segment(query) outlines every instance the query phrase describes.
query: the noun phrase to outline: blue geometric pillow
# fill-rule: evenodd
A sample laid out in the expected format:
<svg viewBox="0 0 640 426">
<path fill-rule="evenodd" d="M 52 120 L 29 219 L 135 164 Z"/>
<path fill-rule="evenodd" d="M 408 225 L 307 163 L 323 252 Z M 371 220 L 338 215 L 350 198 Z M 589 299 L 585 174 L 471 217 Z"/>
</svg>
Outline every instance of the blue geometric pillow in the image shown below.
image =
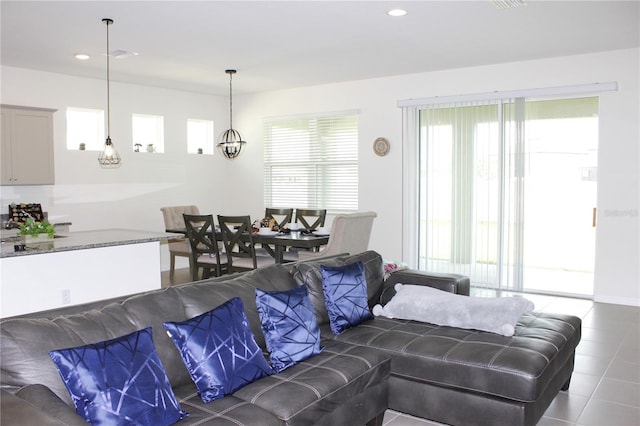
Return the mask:
<svg viewBox="0 0 640 426">
<path fill-rule="evenodd" d="M 309 298 L 307 285 L 303 285 L 287 291 L 276 291 L 266 292 L 256 288 L 256 303 L 272 366 L 278 373 L 298 362 L 321 352 L 320 341 L 320 334 L 313 306 Z"/>
<path fill-rule="evenodd" d="M 373 318 L 373 314 L 369 311 L 367 296 L 367 286 L 363 262 L 360 261 L 349 265 L 332 267 L 321 265 L 321 270 L 323 281 L 323 290 L 332 332 L 337 336 L 345 330 L 362 322 Z"/>
<path fill-rule="evenodd" d="M 245 385 L 263 377 L 273 374 L 273 369 L 269 366 L 250 329 L 241 298 L 235 297 L 212 310 L 183 322 L 164 322 L 164 327 L 178 349 L 202 400 L 207 403 L 232 393 Z"/>
<path fill-rule="evenodd" d="M 173 424 L 189 415 L 181 410 L 153 344 L 151 327 L 123 336 L 102 342 L 74 348 L 50 351 L 49 355 L 55 364 L 64 383 L 75 405 L 77 414 L 92 424 L 166 425 Z"/>
</svg>

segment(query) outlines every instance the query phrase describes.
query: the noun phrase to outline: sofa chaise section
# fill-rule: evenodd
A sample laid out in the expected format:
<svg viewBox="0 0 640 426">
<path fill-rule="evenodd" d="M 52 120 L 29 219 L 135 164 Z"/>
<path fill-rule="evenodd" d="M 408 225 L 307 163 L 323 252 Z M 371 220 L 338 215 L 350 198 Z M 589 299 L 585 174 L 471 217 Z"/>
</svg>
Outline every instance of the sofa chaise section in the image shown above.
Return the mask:
<svg viewBox="0 0 640 426">
<path fill-rule="evenodd" d="M 318 314 L 323 336 L 350 344 L 378 350 L 391 357 L 391 376 L 389 382 L 389 408 L 416 416 L 454 425 L 490 425 L 498 423 L 512 426 L 536 424 L 559 391 L 568 388 L 574 364 L 575 350 L 581 338 L 581 320 L 576 316 L 535 312 L 521 316 L 516 326 L 513 338 L 486 332 L 434 325 L 421 322 L 377 317 L 347 330 L 339 336 L 333 335 L 323 313 Z M 435 274 L 409 270 L 395 272 L 385 282 L 379 271 L 382 267 L 382 260 L 377 253 L 367 252 L 356 257 L 365 263 L 370 307 L 378 303 L 386 304 L 395 293 L 394 286 L 398 283 L 428 286 L 458 294 L 469 295 L 469 277 L 453 274 Z M 316 265 L 308 263 L 295 266 L 294 276 L 312 286 L 311 292 L 321 298 L 322 279 L 316 273 Z M 336 260 L 348 263 L 355 259 L 351 256 Z M 324 301 L 319 299 L 316 306 L 321 312 Z"/>
<path fill-rule="evenodd" d="M 523 315 L 516 328 L 516 333 L 513 337 L 402 320 L 393 320 L 379 317 L 346 332 L 335 338 L 341 341 L 381 350 L 392 358 L 391 369 L 389 407 L 399 411 L 449 424 L 460 425 L 474 425 L 491 424 L 491 419 L 500 419 L 501 424 L 518 425 L 535 425 L 559 390 L 567 389 L 573 368 L 575 348 L 580 338 L 580 322 L 578 318 L 566 315 L 535 313 Z"/>
</svg>

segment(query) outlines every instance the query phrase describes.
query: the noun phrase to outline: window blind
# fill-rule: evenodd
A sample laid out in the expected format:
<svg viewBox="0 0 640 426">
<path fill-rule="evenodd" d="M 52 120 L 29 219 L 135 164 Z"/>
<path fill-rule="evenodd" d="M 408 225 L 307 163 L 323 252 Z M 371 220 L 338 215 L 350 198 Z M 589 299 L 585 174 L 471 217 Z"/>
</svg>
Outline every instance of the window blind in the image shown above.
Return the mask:
<svg viewBox="0 0 640 426">
<path fill-rule="evenodd" d="M 590 280 L 585 277 L 592 267 L 594 234 L 580 219 L 595 203 L 595 179 L 597 167 L 598 97 L 548 100 L 528 100 L 524 98 L 461 102 L 426 106 L 419 110 L 418 164 L 418 216 L 419 220 L 418 267 L 425 270 L 462 274 L 470 277 L 474 286 L 521 291 L 528 289 L 545 289 L 538 284 L 561 270 L 565 278 L 557 278 L 566 288 L 569 282 L 582 283 Z M 588 294 L 583 284 L 578 284 L 570 294 Z"/>
<path fill-rule="evenodd" d="M 264 119 L 264 200 L 266 206 L 304 208 L 322 208 L 332 212 L 353 211 L 358 209 L 358 117 L 356 111 L 323 115 Z"/>
<path fill-rule="evenodd" d="M 474 284 L 496 281 L 496 264 L 498 256 L 498 225 L 501 220 L 500 204 L 502 195 L 499 184 L 502 173 L 500 142 L 503 136 L 500 125 L 500 118 L 503 112 L 501 103 L 490 101 L 476 101 L 470 102 L 438 105 L 423 109 L 420 114 L 421 135 L 420 140 L 420 172 L 424 179 L 420 186 L 420 208 L 421 238 L 419 249 L 420 257 L 420 267 L 427 270 L 460 273 L 472 277 Z"/>
</svg>

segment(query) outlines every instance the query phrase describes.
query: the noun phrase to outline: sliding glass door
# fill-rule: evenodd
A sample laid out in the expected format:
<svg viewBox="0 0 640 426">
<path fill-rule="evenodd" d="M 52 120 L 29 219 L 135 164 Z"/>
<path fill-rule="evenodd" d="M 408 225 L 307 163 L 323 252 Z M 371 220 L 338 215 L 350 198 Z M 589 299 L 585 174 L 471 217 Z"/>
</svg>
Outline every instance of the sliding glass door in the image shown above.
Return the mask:
<svg viewBox="0 0 640 426">
<path fill-rule="evenodd" d="M 552 291 L 571 294 L 593 295 L 593 264 L 595 256 L 595 235 L 594 212 L 597 196 L 598 105 L 597 98 L 555 101 L 526 102 L 525 107 L 525 124 L 526 168 L 524 204 L 523 290 L 528 291 Z"/>
<path fill-rule="evenodd" d="M 427 270 L 454 272 L 470 276 L 474 285 L 493 288 L 592 295 L 593 254 L 595 243 L 591 219 L 596 196 L 597 146 L 597 98 L 536 101 L 520 98 L 495 101 L 436 105 L 421 110 L 419 118 L 419 230 L 418 247 L 419 267 Z"/>
</svg>

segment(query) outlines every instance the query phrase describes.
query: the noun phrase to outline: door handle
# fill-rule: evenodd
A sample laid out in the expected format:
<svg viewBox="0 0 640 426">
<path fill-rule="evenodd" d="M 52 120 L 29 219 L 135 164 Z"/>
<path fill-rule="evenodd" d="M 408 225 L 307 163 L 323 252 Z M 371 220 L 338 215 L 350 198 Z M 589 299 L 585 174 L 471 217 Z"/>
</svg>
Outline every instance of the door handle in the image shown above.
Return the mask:
<svg viewBox="0 0 640 426">
<path fill-rule="evenodd" d="M 596 228 L 597 216 L 597 208 L 595 207 L 593 208 L 592 217 L 592 227 Z"/>
</svg>

